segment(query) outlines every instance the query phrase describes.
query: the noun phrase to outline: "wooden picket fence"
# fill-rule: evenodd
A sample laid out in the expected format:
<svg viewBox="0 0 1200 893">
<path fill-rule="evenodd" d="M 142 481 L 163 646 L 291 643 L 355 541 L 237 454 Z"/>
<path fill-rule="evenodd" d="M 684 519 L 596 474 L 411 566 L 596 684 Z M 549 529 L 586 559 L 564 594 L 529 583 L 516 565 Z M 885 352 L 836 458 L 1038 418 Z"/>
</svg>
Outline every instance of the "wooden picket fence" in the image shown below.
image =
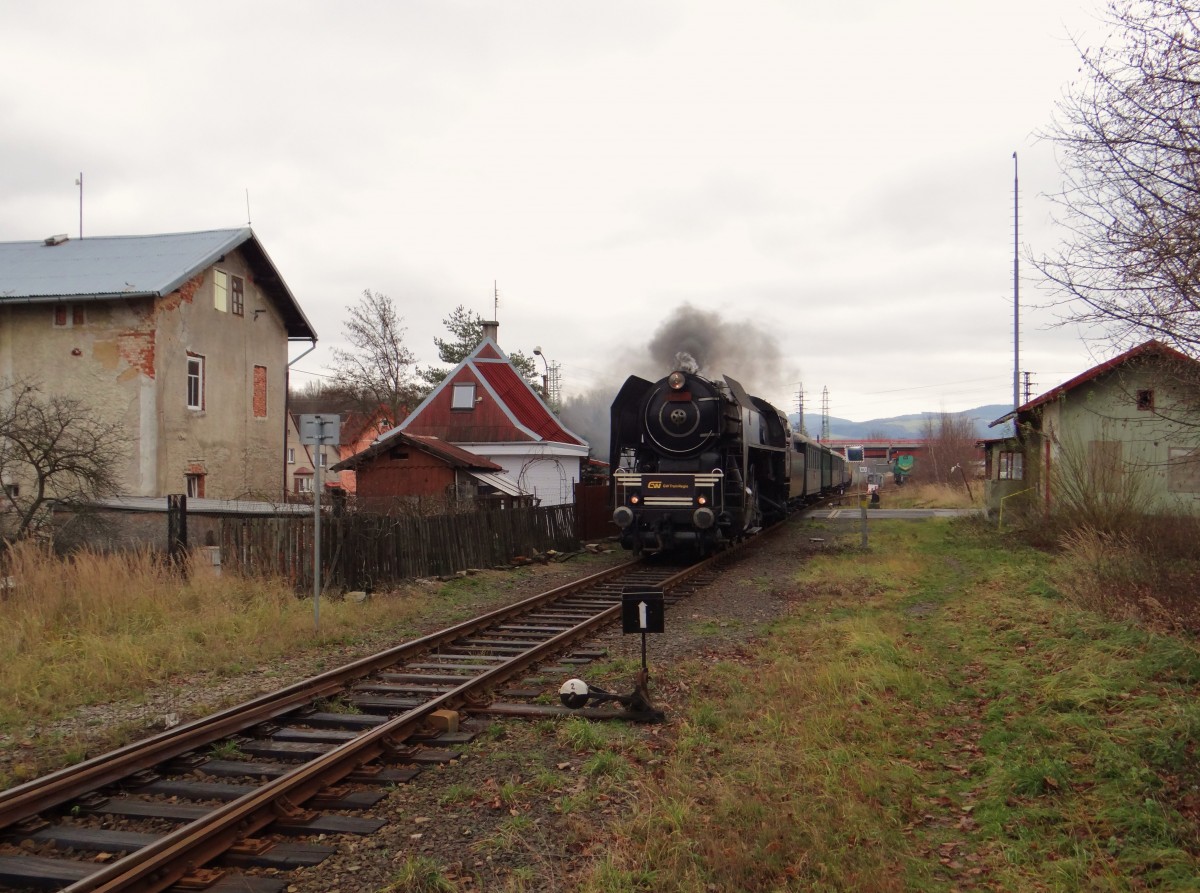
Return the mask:
<svg viewBox="0 0 1200 893">
<path fill-rule="evenodd" d="M 578 548 L 573 505 L 546 507 L 512 508 L 440 516 L 412 516 L 357 513 L 321 518 L 321 588 L 347 591 L 380 589 L 406 579 L 441 576 L 472 568 L 487 568 L 511 564 L 517 557 L 552 551 L 570 551 Z M 311 591 L 313 583 L 313 517 L 235 517 L 221 517 L 219 536 L 222 566 L 243 574 L 281 577 L 292 582 L 299 592 Z"/>
</svg>

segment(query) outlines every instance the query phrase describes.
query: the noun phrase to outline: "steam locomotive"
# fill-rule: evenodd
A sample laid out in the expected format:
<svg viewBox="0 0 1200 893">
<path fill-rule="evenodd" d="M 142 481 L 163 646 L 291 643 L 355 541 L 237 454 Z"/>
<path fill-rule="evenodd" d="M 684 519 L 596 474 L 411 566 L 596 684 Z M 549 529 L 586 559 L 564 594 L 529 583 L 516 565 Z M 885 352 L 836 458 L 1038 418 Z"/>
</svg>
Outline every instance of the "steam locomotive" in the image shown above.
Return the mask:
<svg viewBox="0 0 1200 893">
<path fill-rule="evenodd" d="M 691 371 L 677 370 L 655 383 L 630 375 L 611 405 L 610 467 L 612 471 L 613 516 L 623 547 L 637 552 L 692 548 L 703 555 L 757 532 L 762 527 L 783 519 L 790 509 L 848 486 L 851 472 L 845 457 L 810 439 L 791 432 L 786 415 L 762 398 L 750 396 L 739 382 L 727 376 L 716 382 Z"/>
</svg>

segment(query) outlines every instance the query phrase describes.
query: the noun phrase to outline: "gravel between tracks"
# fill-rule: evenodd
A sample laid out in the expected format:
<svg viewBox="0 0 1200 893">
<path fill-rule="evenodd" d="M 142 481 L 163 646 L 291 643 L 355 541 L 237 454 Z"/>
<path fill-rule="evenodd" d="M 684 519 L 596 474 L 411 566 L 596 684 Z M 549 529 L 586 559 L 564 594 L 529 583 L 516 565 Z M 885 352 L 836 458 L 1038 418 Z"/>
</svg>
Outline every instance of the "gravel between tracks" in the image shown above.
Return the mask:
<svg viewBox="0 0 1200 893">
<path fill-rule="evenodd" d="M 426 769 L 412 781 L 395 789 L 368 813 L 389 823 L 370 837 L 337 837 L 337 853 L 316 867 L 289 873 L 289 893 L 373 893 L 386 889 L 414 856 L 429 861 L 461 891 L 568 891 L 576 889 L 579 872 L 605 851 L 609 826 L 632 795 L 639 773 L 648 773 L 669 749 L 679 718 L 672 706 L 687 698 L 687 683 L 672 677 L 671 667 L 681 662 L 738 659 L 800 593 L 792 578 L 804 556 L 837 546 L 838 532 L 791 524 L 766 547 L 733 563 L 713 582 L 667 610 L 666 634 L 648 637 L 652 698 L 668 715 L 664 724 L 623 726 L 622 752 L 641 754 L 631 776 L 615 783 L 610 776 L 590 776 L 584 769 L 595 751 L 574 749 L 561 721 L 505 720 L 494 723 L 450 765 Z M 195 713 L 200 707 L 248 698 L 264 690 L 262 670 L 231 679 L 188 679 L 183 686 L 148 693 L 139 705 L 107 705 L 80 711 L 54 728 L 80 739 L 119 722 L 149 721 L 169 712 Z M 580 563 L 568 562 L 532 567 L 517 580 L 502 570 L 483 573 L 497 585 L 477 587 L 478 610 L 512 602 L 627 559 L 618 551 Z M 376 651 L 388 643 L 362 641 L 321 655 L 299 658 L 271 668 L 271 688 Z M 625 667 L 640 663 L 640 636 L 622 636 L 619 627 L 602 633 L 597 643 Z M 610 690 L 628 691 L 630 678 L 598 679 L 583 666 L 577 674 Z M 547 692 L 555 693 L 562 679 L 543 677 Z"/>
</svg>

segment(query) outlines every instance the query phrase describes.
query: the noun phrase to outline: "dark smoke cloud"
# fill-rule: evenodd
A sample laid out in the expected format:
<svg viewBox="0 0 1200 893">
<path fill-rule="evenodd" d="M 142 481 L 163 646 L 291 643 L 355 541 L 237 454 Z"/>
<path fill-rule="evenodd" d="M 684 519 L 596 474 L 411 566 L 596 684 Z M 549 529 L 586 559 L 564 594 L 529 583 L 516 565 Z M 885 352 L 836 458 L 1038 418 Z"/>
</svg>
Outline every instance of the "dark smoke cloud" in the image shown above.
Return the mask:
<svg viewBox="0 0 1200 893">
<path fill-rule="evenodd" d="M 648 352 L 659 370 L 653 377 L 660 377 L 676 369 L 695 371 L 712 379 L 727 375 L 739 381 L 751 393 L 767 397 L 789 387 L 794 378 L 786 371 L 783 352 L 778 340 L 759 322 L 746 320 L 730 321 L 713 311 L 703 310 L 686 303 L 668 317 L 655 333 L 648 346 Z M 690 360 L 696 368 L 686 366 Z"/>
<path fill-rule="evenodd" d="M 715 380 L 727 375 L 741 383 L 749 393 L 763 397 L 786 412 L 795 410 L 785 397 L 799 379 L 797 367 L 788 361 L 780 344 L 764 323 L 744 320 L 731 321 L 714 311 L 703 310 L 686 303 L 670 313 L 651 338 L 645 348 L 632 350 L 615 359 L 617 366 L 610 371 L 609 383 L 565 400 L 559 414 L 565 426 L 589 442 L 594 458 L 607 461 L 610 405 L 627 377 L 632 374 L 655 381 L 678 369 L 692 370 Z"/>
</svg>

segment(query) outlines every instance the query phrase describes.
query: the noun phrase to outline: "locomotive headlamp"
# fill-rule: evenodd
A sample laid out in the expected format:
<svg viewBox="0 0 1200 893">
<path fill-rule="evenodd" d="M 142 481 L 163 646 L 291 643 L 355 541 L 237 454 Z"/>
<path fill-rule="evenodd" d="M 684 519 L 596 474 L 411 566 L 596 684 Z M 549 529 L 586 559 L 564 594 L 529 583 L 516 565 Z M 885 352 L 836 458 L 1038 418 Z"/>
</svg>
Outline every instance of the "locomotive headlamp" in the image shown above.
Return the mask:
<svg viewBox="0 0 1200 893">
<path fill-rule="evenodd" d="M 705 496 L 701 495 L 697 497 L 697 503 L 702 506 L 707 504 L 707 499 Z"/>
<path fill-rule="evenodd" d="M 670 388 L 677 391 L 682 389 L 686 382 L 686 377 L 684 373 L 676 370 L 669 375 L 667 381 Z"/>
<path fill-rule="evenodd" d="M 629 502 L 635 505 L 639 504 L 641 500 L 640 494 L 635 492 L 629 496 Z"/>
</svg>

